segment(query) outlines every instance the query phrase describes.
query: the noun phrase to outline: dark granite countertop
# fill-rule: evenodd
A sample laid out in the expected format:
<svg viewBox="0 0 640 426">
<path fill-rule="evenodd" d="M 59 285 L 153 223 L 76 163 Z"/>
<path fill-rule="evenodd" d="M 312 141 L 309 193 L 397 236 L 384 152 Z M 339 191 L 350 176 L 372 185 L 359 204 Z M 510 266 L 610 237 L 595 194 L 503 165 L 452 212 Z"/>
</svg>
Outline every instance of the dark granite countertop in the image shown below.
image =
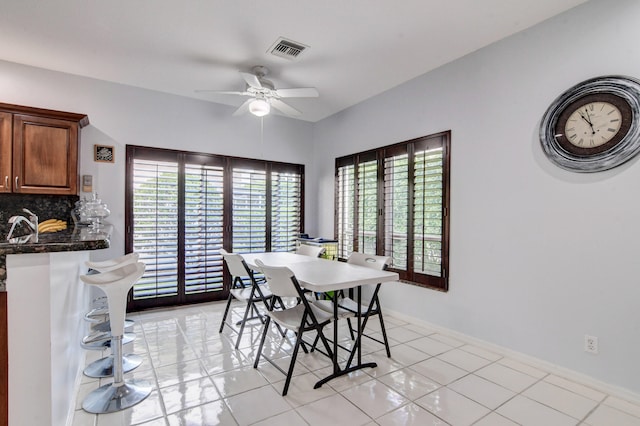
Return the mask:
<svg viewBox="0 0 640 426">
<path fill-rule="evenodd" d="M 79 227 L 53 233 L 48 233 L 40 234 L 36 242 L 33 237 L 13 238 L 9 241 L 5 240 L 0 242 L 0 255 L 13 254 L 43 253 L 69 251 L 76 251 L 93 250 L 109 248 L 109 238 L 111 231 L 110 226 L 100 232 L 96 232 L 91 230 L 86 227 Z"/>
<path fill-rule="evenodd" d="M 76 195 L 66 196 L 34 194 L 0 194 L 0 291 L 5 291 L 7 274 L 6 267 L 6 255 L 81 251 L 105 249 L 110 247 L 109 241 L 113 226 L 105 222 L 105 227 L 96 232 L 85 226 L 79 226 L 74 228 L 71 213 L 73 207 L 80 198 Z M 49 219 L 54 218 L 64 221 L 69 225 L 69 229 L 53 233 L 39 234 L 37 242 L 32 238 L 17 238 L 7 241 L 6 236 L 10 229 L 9 217 L 16 215 L 25 215 L 24 208 L 31 210 L 39 217 L 40 222 Z M 14 234 L 21 235 L 30 231 L 24 225 L 15 230 Z"/>
<path fill-rule="evenodd" d="M 109 225 L 99 232 L 94 231 L 84 226 L 57 232 L 40 234 L 36 242 L 33 237 L 15 238 L 10 241 L 0 241 L 0 291 L 6 291 L 6 279 L 7 275 L 6 266 L 6 255 L 60 252 L 80 251 L 104 249 L 109 248 L 110 244 L 109 240 L 113 227 Z"/>
</svg>

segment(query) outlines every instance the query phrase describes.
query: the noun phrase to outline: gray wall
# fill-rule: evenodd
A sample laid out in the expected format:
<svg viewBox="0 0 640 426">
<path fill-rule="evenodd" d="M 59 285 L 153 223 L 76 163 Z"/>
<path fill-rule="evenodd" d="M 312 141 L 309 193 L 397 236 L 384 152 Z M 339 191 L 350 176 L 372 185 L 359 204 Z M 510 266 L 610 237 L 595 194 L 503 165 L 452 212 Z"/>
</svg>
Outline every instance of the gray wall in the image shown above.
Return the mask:
<svg viewBox="0 0 640 426">
<path fill-rule="evenodd" d="M 580 81 L 600 75 L 619 74 L 640 77 L 640 2 L 633 0 L 593 1 L 474 53 L 315 124 L 314 133 L 316 175 L 307 176 L 319 194 L 316 219 L 321 235 L 333 235 L 333 181 L 335 157 L 450 129 L 452 133 L 450 292 L 442 293 L 404 284 L 385 285 L 381 293 L 384 307 L 574 370 L 620 387 L 640 392 L 640 260 L 640 203 L 638 196 L 640 165 L 637 158 L 614 170 L 593 174 L 578 174 L 561 170 L 545 159 L 537 134 L 542 115 L 556 96 Z M 585 333 L 599 337 L 600 354 L 595 356 L 582 351 Z"/>
<path fill-rule="evenodd" d="M 110 249 L 93 253 L 94 260 L 108 259 L 124 253 L 124 217 L 125 145 L 139 145 L 280 161 L 303 164 L 311 168 L 311 152 L 308 148 L 312 137 L 312 123 L 271 115 L 265 118 L 262 135 L 260 120 L 250 114 L 239 117 L 232 117 L 235 108 L 137 88 L 121 85 L 0 61 L 0 102 L 39 107 L 87 114 L 91 123 L 81 131 L 80 173 L 94 175 L 94 189 L 111 210 L 111 215 L 107 219 L 115 228 Z M 93 144 L 115 146 L 115 164 L 93 162 Z"/>
</svg>

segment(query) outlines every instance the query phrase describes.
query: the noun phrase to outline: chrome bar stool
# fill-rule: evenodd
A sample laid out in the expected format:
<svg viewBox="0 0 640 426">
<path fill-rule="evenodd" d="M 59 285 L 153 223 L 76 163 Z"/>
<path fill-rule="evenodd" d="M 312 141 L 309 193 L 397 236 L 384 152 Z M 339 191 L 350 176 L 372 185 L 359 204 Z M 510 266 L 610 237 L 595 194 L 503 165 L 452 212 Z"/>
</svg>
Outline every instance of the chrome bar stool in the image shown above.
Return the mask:
<svg viewBox="0 0 640 426">
<path fill-rule="evenodd" d="M 108 308 L 106 296 L 97 296 L 92 302 L 92 309 L 85 314 L 85 320 L 91 323 L 91 330 L 102 332 L 110 332 L 109 323 Z M 139 262 L 139 253 L 133 252 L 125 255 L 104 261 L 97 262 L 85 261 L 86 266 L 90 268 L 88 274 L 103 273 L 119 268 L 127 264 Z M 125 330 L 131 328 L 135 323 L 131 320 L 125 320 Z M 125 340 L 124 344 L 128 343 L 127 338 L 125 333 Z"/>
<path fill-rule="evenodd" d="M 108 300 L 111 331 L 111 348 L 113 352 L 113 382 L 102 386 L 88 394 L 83 401 L 82 408 L 89 413 L 100 414 L 115 412 L 128 408 L 142 401 L 151 393 L 152 387 L 150 383 L 144 380 L 138 380 L 132 379 L 124 381 L 123 356 L 122 352 L 127 295 L 132 286 L 143 276 L 145 269 L 145 264 L 141 262 L 127 264 L 111 271 L 92 275 L 81 275 L 81 280 L 86 284 L 95 286 L 103 290 L 107 296 Z"/>
<path fill-rule="evenodd" d="M 133 252 L 128 254 L 104 261 L 95 262 L 91 261 L 85 261 L 85 265 L 90 268 L 88 274 L 103 273 L 119 268 L 127 264 L 139 262 L 139 253 Z M 92 300 L 91 304 L 93 309 L 86 314 L 85 318 L 88 322 L 97 323 L 108 322 L 108 315 L 107 296 L 98 296 Z"/>
<path fill-rule="evenodd" d="M 111 339 L 108 304 L 106 294 L 93 299 L 91 304 L 92 309 L 85 314 L 85 320 L 91 323 L 91 333 L 82 339 L 81 345 L 84 349 L 93 350 L 102 350 L 110 347 Z M 84 263 L 90 268 L 88 275 L 107 272 L 138 261 L 139 257 L 138 253 L 134 252 L 115 258 L 99 262 L 88 261 Z M 112 357 L 107 357 L 93 363 L 85 369 L 84 374 L 90 377 L 107 377 L 112 375 Z M 136 355 L 135 356 L 125 355 L 125 372 L 130 371 L 140 365 L 142 359 Z M 135 339 L 135 334 L 131 333 L 125 333 L 123 339 L 123 344 L 131 343 Z M 130 320 L 125 320 L 125 330 L 129 329 L 135 324 Z"/>
<path fill-rule="evenodd" d="M 91 310 L 87 312 L 84 316 L 85 321 L 89 322 L 91 331 L 104 332 L 110 332 L 108 304 L 105 296 L 100 296 L 91 301 Z M 125 331 L 134 326 L 134 320 L 125 319 Z"/>
<path fill-rule="evenodd" d="M 95 299 L 91 304 L 91 310 L 84 315 L 85 320 L 92 324 L 97 324 L 105 322 L 108 322 L 108 309 L 106 303 L 104 305 Z"/>
</svg>

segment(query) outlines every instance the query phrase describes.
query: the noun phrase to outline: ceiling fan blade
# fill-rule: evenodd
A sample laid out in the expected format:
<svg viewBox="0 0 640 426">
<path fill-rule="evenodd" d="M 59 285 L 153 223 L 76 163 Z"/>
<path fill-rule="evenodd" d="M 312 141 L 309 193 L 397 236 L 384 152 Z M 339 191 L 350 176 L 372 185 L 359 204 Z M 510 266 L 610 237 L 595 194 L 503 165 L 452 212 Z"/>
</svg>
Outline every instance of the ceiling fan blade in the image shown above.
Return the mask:
<svg viewBox="0 0 640 426">
<path fill-rule="evenodd" d="M 286 115 L 291 116 L 300 116 L 302 113 L 294 108 L 283 102 L 275 98 L 271 98 L 270 100 L 271 106 L 272 106 L 280 111 Z"/>
<path fill-rule="evenodd" d="M 247 100 L 231 115 L 234 116 L 238 116 L 246 113 L 247 111 L 248 113 L 250 103 L 255 99 L 252 98 Z"/>
<path fill-rule="evenodd" d="M 280 89 L 276 90 L 277 95 L 284 98 L 291 97 L 318 97 L 319 93 L 316 88 L 290 88 L 288 89 Z"/>
<path fill-rule="evenodd" d="M 247 92 L 233 91 L 229 91 L 209 90 L 195 90 L 196 93 L 209 93 L 227 95 L 241 95 L 245 96 L 250 94 Z"/>
<path fill-rule="evenodd" d="M 258 78 L 256 75 L 250 73 L 240 72 L 241 75 L 248 85 L 252 87 L 259 88 L 263 88 L 263 87 Z"/>
</svg>

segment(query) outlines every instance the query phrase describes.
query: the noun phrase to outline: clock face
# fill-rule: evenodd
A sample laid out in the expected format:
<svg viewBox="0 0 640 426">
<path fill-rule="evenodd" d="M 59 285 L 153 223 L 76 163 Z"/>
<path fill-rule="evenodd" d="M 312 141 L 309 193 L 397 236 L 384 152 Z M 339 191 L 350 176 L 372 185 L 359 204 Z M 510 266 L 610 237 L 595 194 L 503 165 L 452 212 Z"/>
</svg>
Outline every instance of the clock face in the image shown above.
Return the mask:
<svg viewBox="0 0 640 426">
<path fill-rule="evenodd" d="M 570 171 L 587 173 L 608 170 L 624 163 L 640 153 L 640 81 L 630 77 L 612 75 L 593 78 L 574 85 L 555 99 L 547 109 L 540 124 L 540 141 L 544 152 L 550 160 L 560 167 Z"/>
<path fill-rule="evenodd" d="M 632 120 L 632 108 L 626 100 L 616 95 L 609 93 L 597 93 L 584 96 L 579 98 L 568 105 L 559 114 L 554 128 L 555 141 L 565 152 L 578 157 L 588 157 L 610 150 L 620 143 L 629 132 Z"/>
<path fill-rule="evenodd" d="M 578 108 L 569 116 L 565 125 L 565 136 L 569 142 L 576 147 L 589 149 L 596 148 L 607 143 L 615 137 L 621 129 L 622 119 L 622 114 L 619 108 L 608 102 L 591 102 Z"/>
</svg>

